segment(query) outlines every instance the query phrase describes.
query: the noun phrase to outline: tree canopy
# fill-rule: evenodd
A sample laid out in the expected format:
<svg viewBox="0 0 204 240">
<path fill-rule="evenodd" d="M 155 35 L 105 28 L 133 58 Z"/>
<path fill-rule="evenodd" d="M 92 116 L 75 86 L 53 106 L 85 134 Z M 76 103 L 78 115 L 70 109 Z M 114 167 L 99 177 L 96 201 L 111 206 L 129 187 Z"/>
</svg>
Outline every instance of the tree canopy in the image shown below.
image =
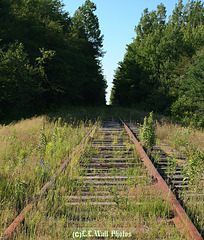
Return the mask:
<svg viewBox="0 0 204 240">
<path fill-rule="evenodd" d="M 166 9 L 163 4 L 157 5 L 157 10 L 149 12 L 147 8 L 144 10 L 139 23 L 135 28 L 136 36 L 132 43 L 127 46 L 126 53 L 122 62 L 120 62 L 114 76 L 113 85 L 111 96 L 111 102 L 113 105 L 136 106 L 146 110 L 153 110 L 160 113 L 173 115 L 178 120 L 182 120 L 187 123 L 193 121 L 200 125 L 204 125 L 203 112 L 203 96 L 204 92 L 203 67 L 204 26 L 204 7 L 202 2 L 191 0 L 184 6 L 182 0 L 179 0 L 168 21 L 166 18 Z"/>
<path fill-rule="evenodd" d="M 0 112 L 1 119 L 11 119 L 37 113 L 52 106 L 58 106 L 65 103 L 72 105 L 98 105 L 105 104 L 105 96 L 106 82 L 102 73 L 101 62 L 101 57 L 103 57 L 103 36 L 100 31 L 98 18 L 95 14 L 96 6 L 92 1 L 86 0 L 84 4 L 78 9 L 72 18 L 63 8 L 65 6 L 58 0 L 1 0 L 0 5 Z"/>
</svg>

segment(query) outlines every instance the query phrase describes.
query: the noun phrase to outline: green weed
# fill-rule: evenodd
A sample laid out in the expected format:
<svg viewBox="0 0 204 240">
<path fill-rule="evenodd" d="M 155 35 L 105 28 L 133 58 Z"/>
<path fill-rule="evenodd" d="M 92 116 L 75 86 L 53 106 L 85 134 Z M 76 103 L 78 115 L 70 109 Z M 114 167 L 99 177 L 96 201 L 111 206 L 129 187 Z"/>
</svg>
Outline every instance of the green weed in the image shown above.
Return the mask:
<svg viewBox="0 0 204 240">
<path fill-rule="evenodd" d="M 153 119 L 153 112 L 151 112 L 148 119 L 147 117 L 144 118 L 144 122 L 142 128 L 141 127 L 139 136 L 145 147 L 149 150 L 152 148 L 156 141 L 155 129 L 155 125 Z"/>
</svg>

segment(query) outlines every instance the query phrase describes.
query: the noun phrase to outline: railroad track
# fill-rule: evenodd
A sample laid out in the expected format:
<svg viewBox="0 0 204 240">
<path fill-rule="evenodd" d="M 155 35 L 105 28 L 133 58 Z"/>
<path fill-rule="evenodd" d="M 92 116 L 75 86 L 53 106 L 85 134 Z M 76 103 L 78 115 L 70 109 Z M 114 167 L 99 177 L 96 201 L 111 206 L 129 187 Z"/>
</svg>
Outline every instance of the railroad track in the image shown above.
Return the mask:
<svg viewBox="0 0 204 240">
<path fill-rule="evenodd" d="M 202 238 L 180 205 L 167 186 L 161 181 L 164 181 L 154 168 L 149 166 L 145 162 L 148 157 L 138 148 L 136 140 L 131 132 L 124 123 L 113 121 L 103 121 L 99 129 L 89 143 L 88 148 L 83 152 L 79 163 L 78 176 L 73 178 L 66 195 L 64 204 L 66 211 L 67 221 L 70 237 L 65 239 L 73 239 L 77 238 L 86 239 L 121 239 L 125 238 L 130 239 L 145 239 L 154 233 L 156 227 L 161 233 L 156 233 L 157 239 L 171 236 L 174 231 L 176 237 L 180 236 L 176 231 L 176 226 L 182 233 L 182 228 L 189 239 L 202 239 Z M 14 229 L 10 228 L 10 233 L 7 229 L 3 234 L 2 239 L 8 239 Z M 171 204 L 171 208 L 166 201 L 167 194 Z M 166 235 L 163 236 L 161 229 L 165 229 Z M 158 195 L 164 196 L 160 199 Z M 45 193 L 42 189 L 41 194 Z M 162 213 L 166 211 L 166 215 Z M 169 207 L 169 210 L 165 210 Z"/>
<path fill-rule="evenodd" d="M 83 169 L 82 176 L 75 180 L 75 191 L 68 198 L 67 206 L 70 207 L 70 213 L 74 212 L 74 215 L 70 214 L 70 228 L 77 233 L 85 233 L 85 238 L 96 239 L 100 237 L 103 239 L 122 237 L 128 237 L 128 239 L 137 239 L 138 234 L 144 239 L 152 230 L 150 225 L 141 224 L 142 220 L 137 221 L 141 216 L 134 220 L 134 211 L 130 208 L 138 209 L 138 212 L 147 208 L 151 208 L 157 199 L 153 199 L 151 204 L 151 191 L 141 192 L 139 197 L 137 196 L 140 189 L 147 186 L 153 189 L 154 181 L 148 174 L 145 167 L 139 158 L 129 137 L 124 128 L 119 122 L 111 121 L 103 121 L 97 135 L 91 141 L 89 150 L 80 164 Z M 165 228 L 173 228 L 172 214 L 164 218 L 157 218 L 158 224 L 169 225 Z M 138 191 L 134 193 L 135 187 Z M 149 199 L 149 203 L 145 202 Z"/>
<path fill-rule="evenodd" d="M 199 178 L 199 182 L 196 183 L 196 185 L 191 183 L 185 173 L 186 160 L 182 157 L 178 155 L 178 156 L 169 152 L 165 152 L 160 146 L 154 146 L 150 154 L 150 158 L 153 163 L 155 167 L 168 185 L 169 187 L 174 193 L 179 200 L 183 207 L 187 210 L 193 208 L 187 212 L 192 212 L 191 217 L 192 221 L 199 226 L 198 222 L 201 219 L 197 219 L 195 208 L 204 209 L 204 167 L 203 170 L 203 174 Z M 134 124 L 126 120 L 127 127 L 128 126 L 137 139 L 139 139 L 139 134 L 140 124 Z M 202 223 L 200 227 L 200 231 L 204 234 L 204 223 Z"/>
<path fill-rule="evenodd" d="M 181 158 L 179 158 L 173 159 L 172 155 L 168 153 L 167 153 L 159 146 L 153 146 L 153 148 L 151 152 L 150 157 L 155 166 L 160 174 L 164 179 L 172 188 L 179 198 L 180 197 L 182 196 L 182 189 L 186 189 L 194 187 L 192 185 L 190 186 L 189 180 L 185 180 L 186 176 L 184 175 L 184 171 L 185 159 Z M 130 122 L 126 122 L 127 125 L 132 131 L 138 140 L 139 138 L 139 128 L 140 127 L 135 124 L 131 124 Z M 204 173 L 201 179 L 200 186 L 199 186 L 201 191 L 204 190 Z M 204 192 L 199 194 L 201 196 L 200 197 L 204 199 Z"/>
</svg>

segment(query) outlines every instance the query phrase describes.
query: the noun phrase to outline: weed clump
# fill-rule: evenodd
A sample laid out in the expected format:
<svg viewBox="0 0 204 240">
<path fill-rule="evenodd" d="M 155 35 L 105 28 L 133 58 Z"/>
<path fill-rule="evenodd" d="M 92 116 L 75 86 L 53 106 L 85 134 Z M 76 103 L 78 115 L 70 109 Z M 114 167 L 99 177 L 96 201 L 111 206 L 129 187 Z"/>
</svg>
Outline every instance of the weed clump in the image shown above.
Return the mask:
<svg viewBox="0 0 204 240">
<path fill-rule="evenodd" d="M 155 126 L 153 118 L 153 112 L 151 112 L 148 119 L 146 116 L 144 119 L 144 123 L 141 129 L 140 130 L 139 136 L 141 140 L 143 145 L 149 150 L 152 148 L 156 141 Z"/>
</svg>

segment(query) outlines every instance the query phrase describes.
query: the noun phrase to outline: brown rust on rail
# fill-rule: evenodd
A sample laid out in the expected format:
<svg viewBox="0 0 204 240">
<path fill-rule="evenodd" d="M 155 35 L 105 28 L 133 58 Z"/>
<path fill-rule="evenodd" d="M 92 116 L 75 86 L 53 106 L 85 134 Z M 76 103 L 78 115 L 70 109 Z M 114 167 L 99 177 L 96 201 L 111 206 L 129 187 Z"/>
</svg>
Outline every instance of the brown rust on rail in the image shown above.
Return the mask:
<svg viewBox="0 0 204 240">
<path fill-rule="evenodd" d="M 92 132 L 95 132 L 97 123 L 99 121 L 96 121 L 92 127 L 85 136 L 82 140 L 80 144 L 76 147 L 72 153 L 64 162 L 56 172 L 51 178 L 36 195 L 33 199 L 31 203 L 27 205 L 15 219 L 10 225 L 4 232 L 1 237 L 1 240 L 5 240 L 8 239 L 16 228 L 22 221 L 25 217 L 26 215 L 33 207 L 39 200 L 42 196 L 48 189 L 65 167 L 69 162 L 73 155 L 77 152 L 81 153 L 82 152 L 82 148 L 84 143 L 88 138 Z"/>
<path fill-rule="evenodd" d="M 203 239 L 201 235 L 196 228 L 174 195 L 168 186 L 155 167 L 138 141 L 132 132 L 126 124 L 120 119 L 126 130 L 128 134 L 131 138 L 141 159 L 146 167 L 147 167 L 148 172 L 156 179 L 158 186 L 162 189 L 164 194 L 169 197 L 172 206 L 175 214 L 175 218 L 173 220 L 175 224 L 178 229 L 182 234 L 187 235 L 188 239 L 195 240 L 203 240 Z"/>
</svg>

